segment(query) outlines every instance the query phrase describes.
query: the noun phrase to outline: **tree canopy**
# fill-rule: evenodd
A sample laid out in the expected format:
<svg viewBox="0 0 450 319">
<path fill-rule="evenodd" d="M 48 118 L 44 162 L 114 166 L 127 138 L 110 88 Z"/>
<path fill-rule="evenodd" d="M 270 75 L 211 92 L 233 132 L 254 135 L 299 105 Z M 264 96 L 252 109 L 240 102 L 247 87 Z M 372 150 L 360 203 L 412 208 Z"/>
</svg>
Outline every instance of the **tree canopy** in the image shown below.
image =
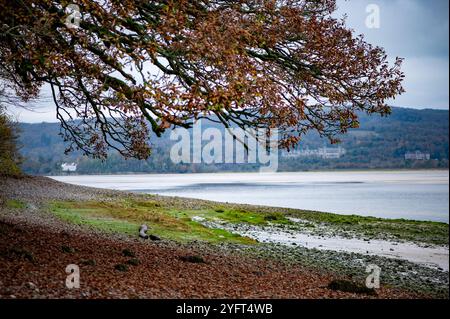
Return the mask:
<svg viewBox="0 0 450 319">
<path fill-rule="evenodd" d="M 0 70 L 9 88 L 25 101 L 37 97 L 43 85 L 50 86 L 66 140 L 71 142 L 71 148 L 77 148 L 97 157 L 105 157 L 111 147 L 127 157 L 146 158 L 150 155 L 149 127 L 158 135 L 172 127 L 190 127 L 196 119 L 207 118 L 228 127 L 236 125 L 243 128 L 277 128 L 280 132 L 280 146 L 288 148 L 296 144 L 307 131 L 314 130 L 334 141 L 338 135 L 358 125 L 357 111 L 387 115 L 391 111 L 386 101 L 403 92 L 402 83 L 401 58 L 390 64 L 384 49 L 367 44 L 362 36 L 355 36 L 343 21 L 331 17 L 336 8 L 335 0 L 180 0 L 176 1 L 122 0 L 12 0 L 0 2 Z M 78 27 L 72 25 L 67 7 L 76 3 L 81 15 Z"/>
<path fill-rule="evenodd" d="M 19 149 L 17 141 L 18 139 L 18 131 L 17 127 L 13 121 L 3 112 L 3 107 L 0 100 L 0 177 L 5 176 L 10 176 L 17 177 L 21 175 L 21 171 L 20 166 L 22 161 L 22 157 L 19 153 Z M 1 87 L 0 89 L 0 95 L 1 93 Z"/>
</svg>

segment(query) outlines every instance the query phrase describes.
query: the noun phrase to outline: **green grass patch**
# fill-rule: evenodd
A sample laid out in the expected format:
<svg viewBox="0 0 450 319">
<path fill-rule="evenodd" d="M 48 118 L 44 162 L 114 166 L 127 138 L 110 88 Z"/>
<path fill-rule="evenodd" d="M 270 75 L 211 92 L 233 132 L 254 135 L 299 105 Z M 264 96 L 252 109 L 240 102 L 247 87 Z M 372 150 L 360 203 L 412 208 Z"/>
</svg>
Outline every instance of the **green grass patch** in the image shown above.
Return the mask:
<svg viewBox="0 0 450 319">
<path fill-rule="evenodd" d="M 50 205 L 50 210 L 56 215 L 62 219 L 72 223 L 89 226 L 106 231 L 136 235 L 140 225 L 146 223 L 150 228 L 149 233 L 164 239 L 169 239 L 184 242 L 197 240 L 215 243 L 228 242 L 246 244 L 256 244 L 254 240 L 236 235 L 224 230 L 205 227 L 194 217 L 199 217 L 211 222 L 222 222 L 234 224 L 246 224 L 258 226 L 275 225 L 299 225 L 293 222 L 287 217 L 294 217 L 302 220 L 302 227 L 313 229 L 320 224 L 341 235 L 354 234 L 359 237 L 371 239 L 393 239 L 428 244 L 448 245 L 449 237 L 449 225 L 445 223 L 407 220 L 400 219 L 396 220 L 350 215 L 343 215 L 291 209 L 260 208 L 246 205 L 220 204 L 202 205 L 186 210 L 182 201 L 170 200 L 157 200 L 149 195 L 148 199 L 118 199 L 114 201 L 69 202 L 55 202 Z M 22 203 L 13 203 L 17 207 L 24 207 Z"/>
<path fill-rule="evenodd" d="M 27 204 L 21 201 L 17 200 L 7 200 L 6 203 L 6 207 L 12 209 L 25 209 L 27 206 Z"/>
<path fill-rule="evenodd" d="M 53 202 L 50 206 L 50 211 L 63 220 L 76 224 L 93 227 L 104 231 L 122 233 L 130 235 L 137 235 L 140 224 L 147 224 L 150 228 L 148 233 L 155 235 L 163 239 L 169 239 L 184 242 L 188 242 L 196 240 L 204 241 L 212 243 L 229 242 L 244 244 L 256 244 L 254 240 L 244 237 L 219 229 L 212 229 L 204 226 L 197 222 L 191 220 L 191 218 L 181 218 L 155 201 L 146 201 L 119 200 L 112 202 Z"/>
<path fill-rule="evenodd" d="M 445 223 L 426 221 L 419 221 L 400 219 L 386 219 L 353 215 L 340 215 L 328 213 L 300 211 L 295 212 L 288 212 L 291 216 L 318 224 L 326 225 L 341 231 L 352 231 L 369 238 L 388 238 L 401 240 L 412 241 L 430 244 L 448 245 L 449 241 L 449 225 Z"/>
<path fill-rule="evenodd" d="M 62 203 L 58 203 L 51 205 L 51 212 L 64 221 L 83 226 L 87 226 L 99 229 L 103 231 L 110 232 L 114 232 L 128 234 L 130 235 L 135 233 L 139 225 L 122 220 L 110 219 L 96 215 L 90 215 L 86 210 L 82 210 L 72 209 Z"/>
<path fill-rule="evenodd" d="M 221 221 L 234 224 L 240 224 L 242 223 L 254 225 L 263 226 L 271 224 L 276 224 L 287 225 L 292 223 L 286 216 L 285 214 L 274 212 L 276 213 L 261 213 L 235 209 L 216 208 L 216 209 L 193 210 L 187 211 L 172 211 L 171 215 L 179 219 L 191 220 L 195 216 L 203 218 L 210 221 Z"/>
</svg>

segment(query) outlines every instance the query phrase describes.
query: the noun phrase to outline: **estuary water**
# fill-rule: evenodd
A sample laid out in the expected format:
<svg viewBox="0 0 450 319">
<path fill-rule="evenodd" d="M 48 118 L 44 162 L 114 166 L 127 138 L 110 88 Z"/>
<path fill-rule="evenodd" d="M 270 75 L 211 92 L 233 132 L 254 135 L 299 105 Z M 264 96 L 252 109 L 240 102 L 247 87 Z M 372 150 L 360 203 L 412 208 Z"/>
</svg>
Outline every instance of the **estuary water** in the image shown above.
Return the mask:
<svg viewBox="0 0 450 319">
<path fill-rule="evenodd" d="M 81 176 L 83 175 L 51 176 L 56 180 L 79 185 L 101 188 L 141 192 L 171 196 L 194 198 L 223 202 L 261 205 L 302 209 L 342 214 L 370 216 L 399 219 L 397 218 L 449 222 L 449 170 L 429 170 L 427 171 L 343 171 L 280 173 L 224 173 L 202 174 L 158 174 Z"/>
</svg>

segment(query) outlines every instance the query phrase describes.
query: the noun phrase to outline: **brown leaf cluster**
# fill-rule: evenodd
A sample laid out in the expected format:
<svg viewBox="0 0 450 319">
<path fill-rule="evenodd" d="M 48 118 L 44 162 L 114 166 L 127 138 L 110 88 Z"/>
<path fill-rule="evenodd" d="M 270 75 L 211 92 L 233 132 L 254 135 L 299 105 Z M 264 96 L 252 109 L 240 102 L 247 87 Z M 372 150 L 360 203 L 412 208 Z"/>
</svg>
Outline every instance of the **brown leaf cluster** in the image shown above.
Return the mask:
<svg viewBox="0 0 450 319">
<path fill-rule="evenodd" d="M 3 1 L 0 5 L 0 68 L 5 81 L 25 100 L 35 97 L 44 84 L 50 84 L 65 137 L 73 146 L 96 156 L 105 157 L 109 148 L 117 149 L 125 156 L 144 158 L 149 157 L 148 125 L 157 135 L 174 126 L 189 127 L 196 119 L 205 118 L 221 123 L 227 127 L 232 125 L 244 128 L 277 128 L 282 132 L 280 146 L 290 148 L 307 132 L 313 130 L 335 142 L 338 135 L 358 126 L 357 111 L 387 115 L 391 110 L 385 102 L 403 92 L 402 84 L 401 58 L 391 66 L 383 49 L 369 44 L 346 27 L 344 22 L 330 17 L 336 6 L 335 0 L 206 0 L 202 1 L 76 0 L 70 2 L 79 6 L 82 18 L 79 27 L 71 28 L 65 23 L 68 15 L 65 9 L 69 2 L 56 0 L 25 0 L 21 1 Z"/>
</svg>

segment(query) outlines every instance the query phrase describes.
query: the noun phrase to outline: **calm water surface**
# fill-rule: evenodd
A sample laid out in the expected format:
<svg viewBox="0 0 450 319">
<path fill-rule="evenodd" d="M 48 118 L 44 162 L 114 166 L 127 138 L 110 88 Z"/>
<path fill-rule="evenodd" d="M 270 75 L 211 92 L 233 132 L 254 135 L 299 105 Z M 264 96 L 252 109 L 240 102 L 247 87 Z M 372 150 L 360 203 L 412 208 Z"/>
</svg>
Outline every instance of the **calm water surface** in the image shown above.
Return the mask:
<svg viewBox="0 0 450 319">
<path fill-rule="evenodd" d="M 224 202 L 241 203 L 294 208 L 345 214 L 352 214 L 390 218 L 400 218 L 449 222 L 449 170 L 435 171 L 380 171 L 271 173 L 267 174 L 257 173 L 178 174 L 144 175 L 61 176 L 52 178 L 69 183 L 94 187 L 134 191 L 173 196 L 196 198 Z"/>
</svg>

